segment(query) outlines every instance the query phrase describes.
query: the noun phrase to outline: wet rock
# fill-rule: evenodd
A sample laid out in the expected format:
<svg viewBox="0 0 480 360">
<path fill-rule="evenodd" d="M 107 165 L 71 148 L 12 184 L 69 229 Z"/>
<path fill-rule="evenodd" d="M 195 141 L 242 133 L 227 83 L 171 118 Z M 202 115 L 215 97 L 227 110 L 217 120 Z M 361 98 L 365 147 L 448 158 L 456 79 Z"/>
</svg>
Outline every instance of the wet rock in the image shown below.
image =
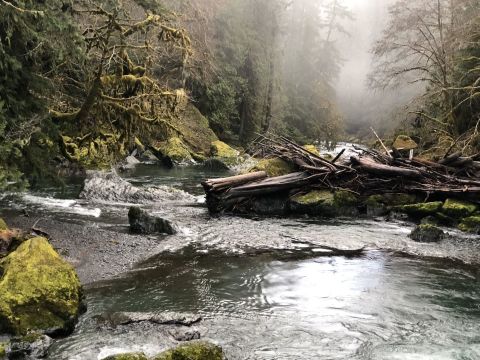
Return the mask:
<svg viewBox="0 0 480 360">
<path fill-rule="evenodd" d="M 229 166 L 223 162 L 219 159 L 215 158 L 209 158 L 203 162 L 203 166 L 208 169 L 213 170 L 219 170 L 217 171 L 225 170 L 229 170 Z"/>
<path fill-rule="evenodd" d="M 199 341 L 195 341 L 188 344 L 182 345 L 173 349 L 168 350 L 154 357 L 153 360 L 225 360 L 226 358 L 221 347 L 208 342 Z"/>
<path fill-rule="evenodd" d="M 177 341 L 185 342 L 186 341 L 199 340 L 201 336 L 199 331 L 195 330 L 181 331 L 183 330 L 178 329 L 174 329 L 169 332 L 170 335 Z"/>
<path fill-rule="evenodd" d="M 285 175 L 289 174 L 295 171 L 294 166 L 279 158 L 272 158 L 270 159 L 263 159 L 258 162 L 254 167 L 249 170 L 249 172 L 265 171 L 269 177 L 273 177 Z"/>
<path fill-rule="evenodd" d="M 6 351 L 8 359 L 37 359 L 44 358 L 47 354 L 50 347 L 53 343 L 53 339 L 48 336 L 38 333 L 31 333 L 21 337 L 13 338 L 10 343 L 10 346 Z"/>
<path fill-rule="evenodd" d="M 156 145 L 156 149 L 165 157 L 170 158 L 173 162 L 178 163 L 183 163 L 192 162 L 193 160 L 190 149 L 179 137 L 173 137 L 164 142 Z"/>
<path fill-rule="evenodd" d="M 108 313 L 97 316 L 97 321 L 101 323 L 105 323 L 113 327 L 116 327 L 122 325 L 126 325 L 143 322 L 148 322 L 161 325 L 175 325 L 190 326 L 199 322 L 203 319 L 199 316 L 189 314 L 185 314 L 170 312 L 149 313 L 135 312 L 115 312 L 113 313 Z"/>
<path fill-rule="evenodd" d="M 83 190 L 80 194 L 80 198 L 89 200 L 119 202 L 124 202 L 142 204 L 163 201 L 195 201 L 195 197 L 183 191 L 165 186 L 156 186 L 140 188 L 134 186 L 121 178 L 114 172 L 104 172 L 92 171 L 87 174 Z"/>
<path fill-rule="evenodd" d="M 430 243 L 434 242 L 438 242 L 444 239 L 445 235 L 444 231 L 434 225 L 430 224 L 421 224 L 414 229 L 410 235 L 410 238 L 415 241 L 420 242 Z"/>
<path fill-rule="evenodd" d="M 399 206 L 407 205 L 416 203 L 418 200 L 415 195 L 400 193 L 395 193 L 391 194 L 372 195 L 367 198 L 365 202 L 367 213 L 367 215 L 372 216 L 378 216 L 385 215 L 389 212 L 392 207 Z"/>
<path fill-rule="evenodd" d="M 133 233 L 142 234 L 153 234 L 158 233 L 172 235 L 177 233 L 175 226 L 168 220 L 155 216 L 149 214 L 144 210 L 138 207 L 130 207 L 128 215 L 130 227 L 130 229 Z"/>
<path fill-rule="evenodd" d="M 141 352 L 136 352 L 138 353 L 128 353 L 112 355 L 105 358 L 102 360 L 148 360 L 148 359 L 145 354 Z"/>
<path fill-rule="evenodd" d="M 443 203 L 441 202 L 428 202 L 426 203 L 422 203 L 414 204 L 399 206 L 394 207 L 394 210 L 400 212 L 404 213 L 414 218 L 420 219 L 432 215 L 434 215 L 441 210 Z"/>
<path fill-rule="evenodd" d="M 7 351 L 9 348 L 9 343 L 5 342 L 0 342 L 0 359 L 5 359 L 6 357 Z"/>
<path fill-rule="evenodd" d="M 476 216 L 472 216 L 462 219 L 462 220 L 458 227 L 459 227 L 459 229 L 465 232 L 477 234 L 480 234 L 480 215 L 474 215 Z"/>
<path fill-rule="evenodd" d="M 222 141 L 216 140 L 211 143 L 211 147 L 210 152 L 211 157 L 217 159 L 221 161 L 228 166 L 231 166 L 236 164 L 242 160 L 239 152 L 228 145 Z"/>
<path fill-rule="evenodd" d="M 136 166 L 141 163 L 140 161 L 133 156 L 129 155 L 119 167 L 120 170 L 124 171 L 132 169 Z"/>
<path fill-rule="evenodd" d="M 441 211 L 446 215 L 453 218 L 458 219 L 468 216 L 472 214 L 477 210 L 477 206 L 473 204 L 468 202 L 451 199 L 447 199 L 443 205 Z"/>
<path fill-rule="evenodd" d="M 28 240 L 21 244 L 16 250 L 0 261 L 0 267 L 2 274 L 0 281 L 0 333 L 10 333 L 16 335 L 24 335 L 31 331 L 39 331 L 48 335 L 66 334 L 71 332 L 81 309 L 82 291 L 80 282 L 75 271 L 72 266 L 62 259 L 45 238 L 37 237 Z"/>
<path fill-rule="evenodd" d="M 154 155 L 154 153 L 150 150 L 145 150 L 147 151 L 142 152 L 140 156 L 139 157 L 140 160 L 146 162 L 158 162 L 160 161 L 158 157 Z"/>
</svg>

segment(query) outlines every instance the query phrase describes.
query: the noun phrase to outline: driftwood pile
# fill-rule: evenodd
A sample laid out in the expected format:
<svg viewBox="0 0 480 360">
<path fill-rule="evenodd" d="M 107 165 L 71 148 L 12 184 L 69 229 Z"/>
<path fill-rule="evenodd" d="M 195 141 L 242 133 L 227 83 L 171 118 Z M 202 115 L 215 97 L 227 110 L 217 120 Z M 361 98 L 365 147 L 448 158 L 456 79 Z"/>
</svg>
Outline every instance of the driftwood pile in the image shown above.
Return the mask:
<svg viewBox="0 0 480 360">
<path fill-rule="evenodd" d="M 271 194 L 288 192 L 292 196 L 298 193 L 306 193 L 311 190 L 345 190 L 362 197 L 378 194 L 397 193 L 416 193 L 427 199 L 444 199 L 448 197 L 467 198 L 471 201 L 480 201 L 480 163 L 476 157 L 465 157 L 460 153 L 451 154 L 436 162 L 409 156 L 400 149 L 389 150 L 382 144 L 384 151 L 380 152 L 375 150 L 354 147 L 354 152 L 346 158 L 344 149 L 334 159 L 329 160 L 307 150 L 285 137 L 270 135 L 257 139 L 255 146 L 256 155 L 265 158 L 280 158 L 294 165 L 296 172 L 287 175 L 269 178 L 264 171 L 257 172 L 220 179 L 209 179 L 202 183 L 207 196 L 207 204 L 210 211 L 214 213 L 224 211 L 245 211 L 252 199 Z"/>
</svg>

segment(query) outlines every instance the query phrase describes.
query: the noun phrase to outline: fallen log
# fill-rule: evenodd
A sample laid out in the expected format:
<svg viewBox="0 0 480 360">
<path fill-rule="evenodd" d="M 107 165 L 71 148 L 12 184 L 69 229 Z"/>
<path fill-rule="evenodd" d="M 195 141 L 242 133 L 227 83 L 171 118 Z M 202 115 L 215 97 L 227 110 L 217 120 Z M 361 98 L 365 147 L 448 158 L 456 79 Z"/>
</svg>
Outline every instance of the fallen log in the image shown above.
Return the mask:
<svg viewBox="0 0 480 360">
<path fill-rule="evenodd" d="M 207 191 L 223 189 L 229 187 L 242 185 L 246 183 L 255 181 L 262 180 L 268 177 L 267 173 L 264 171 L 255 172 L 226 178 L 214 179 L 209 179 L 203 182 L 202 181 L 202 185 Z"/>
<path fill-rule="evenodd" d="M 376 175 L 389 177 L 390 176 L 400 176 L 410 178 L 418 178 L 422 177 L 422 173 L 420 171 L 416 170 L 397 167 L 376 163 L 375 161 L 363 158 L 359 158 L 352 156 L 351 159 L 352 164 L 357 168 L 369 173 Z"/>
</svg>

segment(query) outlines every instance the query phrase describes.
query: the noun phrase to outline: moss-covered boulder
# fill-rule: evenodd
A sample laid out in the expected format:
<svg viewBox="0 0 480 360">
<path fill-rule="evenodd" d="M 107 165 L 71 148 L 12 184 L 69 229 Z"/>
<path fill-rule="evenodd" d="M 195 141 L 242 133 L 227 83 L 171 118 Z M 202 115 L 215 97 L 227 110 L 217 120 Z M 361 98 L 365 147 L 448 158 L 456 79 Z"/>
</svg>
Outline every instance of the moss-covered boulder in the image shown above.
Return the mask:
<svg viewBox="0 0 480 360">
<path fill-rule="evenodd" d="M 477 206 L 473 204 L 468 202 L 451 199 L 447 199 L 443 205 L 441 211 L 446 215 L 453 218 L 458 219 L 466 217 L 472 214 L 477 210 Z"/>
<path fill-rule="evenodd" d="M 219 140 L 211 142 L 210 156 L 221 161 L 230 166 L 238 164 L 241 160 L 240 156 L 240 152 L 234 149 L 227 144 Z"/>
<path fill-rule="evenodd" d="M 441 241 L 445 236 L 444 231 L 436 226 L 431 224 L 421 224 L 414 229 L 410 235 L 410 238 L 415 241 L 428 243 L 437 242 Z"/>
<path fill-rule="evenodd" d="M 137 353 L 128 353 L 112 355 L 105 358 L 102 360 L 148 360 L 148 359 L 145 354 L 140 352 L 135 352 Z"/>
<path fill-rule="evenodd" d="M 0 219 L 0 230 L 8 230 L 8 227 L 5 221 L 1 218 Z"/>
<path fill-rule="evenodd" d="M 189 147 L 178 137 L 172 137 L 167 140 L 168 141 L 157 143 L 154 149 L 163 155 L 163 157 L 166 157 L 177 163 L 182 163 L 191 162 L 193 159 L 191 155 Z"/>
<path fill-rule="evenodd" d="M 477 234 L 480 234 L 480 215 L 475 215 L 462 219 L 462 220 L 458 226 L 459 229 L 465 232 Z"/>
<path fill-rule="evenodd" d="M 37 237 L 23 242 L 16 250 L 0 261 L 0 267 L 2 274 L 0 281 L 0 332 L 22 335 L 26 334 L 30 331 L 37 330 L 47 334 L 57 335 L 71 332 L 81 309 L 82 291 L 79 279 L 73 267 L 62 259 L 45 238 Z"/>
<path fill-rule="evenodd" d="M 154 357 L 153 360 L 222 360 L 226 359 L 221 347 L 208 342 L 200 341 L 195 341 L 166 351 Z"/>
<path fill-rule="evenodd" d="M 0 359 L 5 359 L 6 357 L 6 350 L 7 352 L 8 343 L 6 342 L 0 342 Z"/>
<path fill-rule="evenodd" d="M 416 196 L 411 194 L 399 193 L 393 193 L 391 194 L 384 194 L 372 195 L 367 198 L 364 203 L 367 211 L 367 215 L 371 216 L 375 216 L 386 215 L 390 209 L 396 206 L 400 206 L 412 204 L 416 203 L 418 200 Z"/>
<path fill-rule="evenodd" d="M 297 194 L 290 198 L 289 204 L 290 212 L 298 214 L 307 214 L 328 217 L 332 217 L 345 215 L 349 216 L 356 215 L 358 211 L 357 207 L 359 203 L 359 199 L 356 195 L 346 191 L 342 191 L 332 192 L 328 190 L 314 190 L 304 194 Z"/>
<path fill-rule="evenodd" d="M 270 159 L 263 159 L 258 162 L 254 167 L 249 170 L 249 172 L 261 171 L 265 171 L 269 177 L 273 177 L 285 175 L 289 174 L 295 171 L 293 165 L 279 158 L 272 158 Z"/>
<path fill-rule="evenodd" d="M 303 148 L 311 153 L 315 155 L 320 156 L 320 152 L 319 151 L 315 145 L 304 145 Z"/>
<path fill-rule="evenodd" d="M 408 215 L 413 218 L 417 218 L 420 219 L 432 215 L 434 215 L 441 210 L 443 203 L 441 202 L 429 202 L 425 203 L 421 203 L 398 206 L 395 206 L 393 209 L 396 211 L 404 213 Z"/>
<path fill-rule="evenodd" d="M 394 142 L 393 145 L 394 148 L 400 150 L 408 150 L 415 149 L 419 146 L 418 145 L 415 141 L 408 136 L 406 135 L 399 135 Z"/>
</svg>

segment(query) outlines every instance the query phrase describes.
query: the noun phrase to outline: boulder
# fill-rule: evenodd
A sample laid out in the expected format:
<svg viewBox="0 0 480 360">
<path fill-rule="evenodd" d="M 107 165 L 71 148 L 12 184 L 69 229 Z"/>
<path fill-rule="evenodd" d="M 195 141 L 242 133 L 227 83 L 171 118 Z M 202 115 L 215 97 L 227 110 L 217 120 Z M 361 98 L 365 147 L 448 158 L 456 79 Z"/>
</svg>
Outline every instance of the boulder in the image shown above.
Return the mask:
<svg viewBox="0 0 480 360">
<path fill-rule="evenodd" d="M 2 274 L 0 281 L 0 333 L 5 332 L 17 335 L 24 335 L 31 331 L 38 331 L 50 335 L 66 334 L 72 332 L 82 306 L 82 289 L 77 275 L 72 266 L 62 259 L 45 238 L 37 237 L 23 242 L 16 250 L 0 261 L 0 267 Z"/>
<path fill-rule="evenodd" d="M 140 312 L 115 312 L 111 313 L 106 313 L 96 316 L 96 320 L 100 323 L 104 323 L 110 326 L 115 327 L 119 326 L 145 322 L 148 322 L 160 325 L 172 325 L 191 326 L 201 321 L 203 317 L 196 315 L 171 312 L 146 313 Z"/>
<path fill-rule="evenodd" d="M 130 227 L 131 232 L 138 234 L 153 234 L 158 233 L 172 235 L 178 233 L 174 225 L 168 220 L 164 219 L 160 217 L 150 215 L 144 210 L 138 207 L 130 207 L 128 214 L 129 221 Z"/>
<path fill-rule="evenodd" d="M 441 202 L 429 202 L 425 203 L 421 203 L 398 206 L 395 206 L 393 209 L 396 211 L 409 215 L 410 217 L 420 219 L 431 215 L 435 215 L 439 211 L 441 210 L 443 203 Z"/>
<path fill-rule="evenodd" d="M 172 137 L 166 141 L 156 145 L 156 150 L 161 153 L 163 157 L 167 157 L 176 163 L 187 163 L 193 161 L 189 147 L 178 137 Z"/>
<path fill-rule="evenodd" d="M 458 219 L 462 218 L 467 217 L 472 214 L 477 210 L 477 206 L 473 204 L 468 202 L 451 199 L 447 199 L 443 205 L 441 211 L 446 215 L 453 218 Z"/>
<path fill-rule="evenodd" d="M 290 211 L 297 214 L 307 214 L 327 217 L 344 216 L 342 215 L 353 216 L 358 214 L 358 208 L 359 200 L 357 196 L 347 191 L 337 191 L 334 193 L 327 190 L 314 190 L 304 194 L 297 194 L 290 198 L 289 207 L 290 205 Z"/>
<path fill-rule="evenodd" d="M 166 186 L 135 187 L 131 184 L 120 177 L 114 172 L 109 172 L 89 171 L 82 191 L 79 196 L 82 199 L 94 201 L 102 201 L 123 202 L 141 204 L 156 202 L 177 201 L 195 201 L 195 197 L 183 191 Z"/>
<path fill-rule="evenodd" d="M 46 335 L 39 333 L 30 333 L 26 335 L 21 337 L 12 338 L 9 346 L 7 351 L 7 355 L 9 359 L 37 359 L 44 358 L 47 354 L 50 347 L 53 343 L 53 339 Z"/>
<path fill-rule="evenodd" d="M 141 352 L 137 352 L 135 353 L 128 353 L 112 355 L 105 358 L 102 360 L 148 360 L 147 356 L 143 353 Z"/>
<path fill-rule="evenodd" d="M 253 213 L 261 215 L 285 215 L 288 211 L 288 195 L 273 194 L 254 198 L 252 205 L 252 209 Z"/>
<path fill-rule="evenodd" d="M 208 342 L 200 341 L 193 341 L 193 342 L 183 345 L 177 347 L 173 349 L 168 350 L 154 357 L 153 360 L 225 360 L 226 358 L 221 347 Z"/>
<path fill-rule="evenodd" d="M 367 198 L 364 204 L 366 205 L 367 215 L 371 216 L 375 216 L 386 215 L 392 207 L 406 205 L 416 203 L 418 200 L 415 195 L 400 193 L 391 193 L 393 194 L 372 195 Z"/>
<path fill-rule="evenodd" d="M 229 170 L 229 168 L 224 162 L 219 159 L 213 158 L 209 158 L 203 162 L 203 166 L 208 169 L 210 170 L 217 171 L 225 170 Z"/>
<path fill-rule="evenodd" d="M 404 135 L 399 135 L 396 139 L 393 144 L 393 147 L 398 150 L 410 150 L 415 149 L 419 146 L 418 145 L 415 141 L 408 136 Z"/>
<path fill-rule="evenodd" d="M 480 215 L 474 215 L 476 216 L 472 216 L 462 219 L 462 220 L 458 227 L 462 231 L 476 234 L 480 234 Z"/>
<path fill-rule="evenodd" d="M 139 157 L 140 160 L 146 162 L 158 162 L 160 161 L 158 157 L 149 149 L 141 153 L 141 154 Z"/>
<path fill-rule="evenodd" d="M 226 165 L 231 166 L 236 165 L 241 160 L 240 156 L 240 152 L 234 149 L 222 141 L 216 140 L 211 143 L 210 155 L 214 158 L 219 160 L 225 163 Z"/>
<path fill-rule="evenodd" d="M 421 224 L 414 229 L 410 234 L 410 238 L 415 241 L 428 243 L 437 242 L 441 241 L 445 236 L 444 231 L 436 226 L 431 224 Z"/>
<path fill-rule="evenodd" d="M 264 171 L 268 174 L 269 177 L 273 177 L 285 175 L 295 172 L 293 165 L 279 158 L 272 158 L 270 159 L 263 159 L 258 162 L 254 167 L 249 170 L 249 172 Z"/>
<path fill-rule="evenodd" d="M 6 358 L 7 350 L 9 346 L 9 344 L 5 342 L 0 342 L 0 359 L 4 359 Z"/>
</svg>

